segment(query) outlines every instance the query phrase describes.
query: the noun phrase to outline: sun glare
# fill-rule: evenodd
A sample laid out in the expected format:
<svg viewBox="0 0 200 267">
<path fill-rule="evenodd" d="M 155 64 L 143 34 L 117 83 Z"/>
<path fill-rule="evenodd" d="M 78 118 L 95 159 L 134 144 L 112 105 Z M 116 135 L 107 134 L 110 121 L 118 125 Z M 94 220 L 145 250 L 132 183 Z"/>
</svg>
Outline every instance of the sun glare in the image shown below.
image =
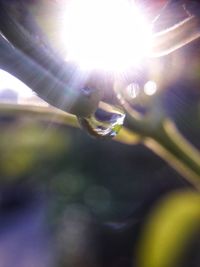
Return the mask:
<svg viewBox="0 0 200 267">
<path fill-rule="evenodd" d="M 5 103 L 26 104 L 41 106 L 48 106 L 48 103 L 47 103 L 40 98 L 27 86 L 21 81 L 12 75 L 5 71 L 1 69 L 0 70 L 0 103 Z"/>
<path fill-rule="evenodd" d="M 15 77 L 10 74 L 9 73 L 5 71 L 0 69 L 0 91 L 7 89 L 14 91 L 17 95 L 22 96 L 29 97 L 33 95 L 34 94 L 33 91 L 22 82 Z"/>
<path fill-rule="evenodd" d="M 151 46 L 151 28 L 133 4 L 132 4 L 127 0 L 71 0 L 66 6 L 63 15 L 60 36 L 61 34 L 62 41 L 66 46 L 68 54 L 66 59 L 75 61 L 83 68 L 89 70 L 94 69 L 99 69 L 111 71 L 123 71 L 128 68 L 137 65 L 148 52 Z"/>
</svg>

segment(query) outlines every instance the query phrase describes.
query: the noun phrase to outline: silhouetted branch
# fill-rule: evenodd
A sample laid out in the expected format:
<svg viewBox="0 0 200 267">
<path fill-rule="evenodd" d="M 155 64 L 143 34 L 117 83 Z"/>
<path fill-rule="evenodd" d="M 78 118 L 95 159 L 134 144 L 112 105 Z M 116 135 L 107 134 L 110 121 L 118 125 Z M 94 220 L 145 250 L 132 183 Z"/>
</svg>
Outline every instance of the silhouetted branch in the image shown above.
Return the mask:
<svg viewBox="0 0 200 267">
<path fill-rule="evenodd" d="M 169 54 L 178 49 L 199 38 L 200 36 L 200 18 L 193 16 L 191 16 L 183 21 L 163 31 L 158 33 L 153 36 L 153 45 L 152 49 L 151 54 L 150 56 L 155 57 L 160 57 Z"/>
</svg>

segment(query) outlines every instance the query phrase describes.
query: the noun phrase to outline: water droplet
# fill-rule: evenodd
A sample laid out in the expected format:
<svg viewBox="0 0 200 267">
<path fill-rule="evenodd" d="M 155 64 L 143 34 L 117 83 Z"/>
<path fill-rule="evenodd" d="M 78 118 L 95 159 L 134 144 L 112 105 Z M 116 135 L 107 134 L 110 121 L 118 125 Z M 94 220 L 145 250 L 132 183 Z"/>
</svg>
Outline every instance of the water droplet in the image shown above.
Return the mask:
<svg viewBox="0 0 200 267">
<path fill-rule="evenodd" d="M 87 118 L 79 118 L 80 125 L 91 135 L 95 137 L 106 138 L 111 138 L 117 135 L 123 124 L 125 117 L 125 115 L 121 108 L 111 106 L 108 104 L 101 102 L 100 103 L 99 107 L 96 112 L 89 117 Z"/>
</svg>

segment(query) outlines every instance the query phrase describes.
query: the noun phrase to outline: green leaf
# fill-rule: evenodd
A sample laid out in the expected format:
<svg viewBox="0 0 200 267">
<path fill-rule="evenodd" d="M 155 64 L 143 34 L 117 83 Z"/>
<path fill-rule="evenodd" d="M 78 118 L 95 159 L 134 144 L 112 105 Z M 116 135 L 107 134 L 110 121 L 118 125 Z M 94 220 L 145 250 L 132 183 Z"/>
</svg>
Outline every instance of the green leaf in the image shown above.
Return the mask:
<svg viewBox="0 0 200 267">
<path fill-rule="evenodd" d="M 150 215 L 143 231 L 138 249 L 138 267 L 177 267 L 188 245 L 194 236 L 194 233 L 199 230 L 200 216 L 200 196 L 197 192 L 191 191 L 181 191 L 170 194 L 166 197 L 158 204 Z"/>
</svg>

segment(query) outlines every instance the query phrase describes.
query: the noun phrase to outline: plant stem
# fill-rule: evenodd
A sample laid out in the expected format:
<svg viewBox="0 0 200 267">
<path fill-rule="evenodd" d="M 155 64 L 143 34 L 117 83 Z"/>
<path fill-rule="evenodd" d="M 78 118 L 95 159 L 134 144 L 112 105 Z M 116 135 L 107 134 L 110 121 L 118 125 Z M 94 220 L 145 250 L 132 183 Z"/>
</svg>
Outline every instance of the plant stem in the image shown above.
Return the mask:
<svg viewBox="0 0 200 267">
<path fill-rule="evenodd" d="M 154 35 L 153 38 L 153 45 L 152 50 L 150 54 L 150 57 L 159 57 L 167 55 L 178 49 L 199 38 L 200 36 L 200 18 L 195 16 L 192 16 L 171 27 Z"/>
<path fill-rule="evenodd" d="M 21 0 L 19 3 L 15 2 L 14 4 L 9 1 L 2 1 L 0 4 L 0 30 L 2 33 L 12 45 L 29 57 L 36 62 L 36 63 L 44 68 L 54 75 L 58 80 L 63 81 L 67 86 L 70 82 L 72 77 L 76 73 L 80 72 L 77 67 L 71 63 L 70 64 L 60 58 L 58 54 L 41 39 L 41 35 L 34 33 L 28 32 L 18 21 L 15 15 L 16 10 L 22 6 Z M 19 15 L 28 17 L 30 15 L 24 14 Z M 28 12 L 27 8 L 24 8 L 25 11 Z"/>
<path fill-rule="evenodd" d="M 68 112 L 78 116 L 87 116 L 94 112 L 98 105 L 99 101 L 101 97 L 101 92 L 97 90 L 92 91 L 88 94 L 86 94 L 72 83 L 71 86 L 67 85 L 61 81 L 60 81 L 48 71 L 31 59 L 15 48 L 9 43 L 0 34 L 0 68 L 8 72 L 18 78 L 22 81 L 39 95 L 43 99 L 50 104 L 60 109 Z"/>
<path fill-rule="evenodd" d="M 152 150 L 166 161 L 177 171 L 190 182 L 198 189 L 200 189 L 200 153 L 183 137 L 174 124 L 171 120 L 165 119 L 158 129 L 151 136 L 144 139 L 144 144 Z"/>
<path fill-rule="evenodd" d="M 81 72 L 79 68 L 73 64 L 65 61 L 58 56 L 47 44 L 29 32 L 17 21 L 15 13 L 17 8 L 21 8 L 22 2 L 17 3 L 13 3 L 9 1 L 0 1 L 0 31 L 15 48 L 15 51 L 13 47 L 0 36 L 0 55 L 0 67 L 17 77 L 25 83 L 39 95 L 43 99 L 50 104 L 60 109 L 71 113 L 75 115 L 84 117 L 88 116 L 96 110 L 102 95 L 99 89 L 92 90 L 86 96 L 81 89 L 85 86 L 88 78 L 88 74 Z M 26 8 L 23 9 L 27 12 Z"/>
<path fill-rule="evenodd" d="M 78 122 L 76 116 L 52 107 L 50 105 L 49 107 L 25 105 L 19 104 L 10 104 L 0 103 L 0 116 L 4 116 L 5 115 L 7 116 L 26 117 L 34 119 L 38 119 L 42 121 L 46 121 L 51 123 L 55 123 L 65 125 L 70 127 L 74 127 L 78 128 L 80 127 Z M 124 126 L 116 137 L 115 135 L 114 140 L 124 144 L 131 145 L 136 144 L 140 142 L 140 136 L 127 129 Z"/>
</svg>

